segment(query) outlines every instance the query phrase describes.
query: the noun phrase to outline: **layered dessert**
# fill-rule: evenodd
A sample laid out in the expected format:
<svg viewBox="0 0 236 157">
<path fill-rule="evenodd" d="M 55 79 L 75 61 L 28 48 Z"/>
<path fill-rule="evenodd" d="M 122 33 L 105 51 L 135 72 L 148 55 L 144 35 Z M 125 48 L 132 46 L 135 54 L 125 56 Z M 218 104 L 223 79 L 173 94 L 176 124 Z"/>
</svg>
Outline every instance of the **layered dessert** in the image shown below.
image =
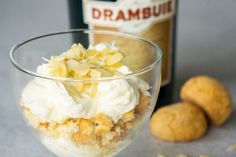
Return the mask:
<svg viewBox="0 0 236 157">
<path fill-rule="evenodd" d="M 42 142 L 46 147 L 60 157 L 101 157 L 113 155 L 130 143 L 132 137 L 136 134 L 145 118 L 145 114 L 150 106 L 150 100 L 149 85 L 143 80 L 135 76 L 129 77 L 121 77 L 133 72 L 124 62 L 125 56 L 115 44 L 99 43 L 86 49 L 80 44 L 73 44 L 70 49 L 58 56 L 53 56 L 49 59 L 44 59 L 45 63 L 38 66 L 37 73 L 41 75 L 54 77 L 62 79 L 53 79 L 35 78 L 27 84 L 22 93 L 20 103 L 23 108 L 25 117 L 29 124 L 37 131 Z"/>
</svg>

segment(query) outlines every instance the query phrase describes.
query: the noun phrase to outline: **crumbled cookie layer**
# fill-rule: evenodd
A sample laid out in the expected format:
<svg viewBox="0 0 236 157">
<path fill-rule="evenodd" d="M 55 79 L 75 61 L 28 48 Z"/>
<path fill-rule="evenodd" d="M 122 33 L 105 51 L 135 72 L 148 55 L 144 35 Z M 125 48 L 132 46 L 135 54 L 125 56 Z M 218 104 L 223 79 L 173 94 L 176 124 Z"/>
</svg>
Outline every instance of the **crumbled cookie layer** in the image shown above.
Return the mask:
<svg viewBox="0 0 236 157">
<path fill-rule="evenodd" d="M 64 123 L 42 122 L 37 121 L 37 116 L 33 115 L 27 108 L 24 109 L 25 117 L 29 120 L 30 124 L 39 129 L 43 133 L 51 137 L 56 138 L 60 137 L 65 135 L 70 137 L 73 142 L 77 145 L 92 145 L 97 144 L 103 147 L 109 146 L 109 144 L 121 141 L 128 135 L 130 130 L 137 124 L 148 109 L 150 102 L 150 97 L 146 96 L 141 93 L 140 96 L 140 103 L 136 107 L 136 108 L 124 114 L 121 119 L 117 123 L 113 122 L 111 118 L 108 117 L 102 113 L 98 114 L 96 117 L 88 119 L 82 118 L 73 118 L 66 120 Z"/>
</svg>

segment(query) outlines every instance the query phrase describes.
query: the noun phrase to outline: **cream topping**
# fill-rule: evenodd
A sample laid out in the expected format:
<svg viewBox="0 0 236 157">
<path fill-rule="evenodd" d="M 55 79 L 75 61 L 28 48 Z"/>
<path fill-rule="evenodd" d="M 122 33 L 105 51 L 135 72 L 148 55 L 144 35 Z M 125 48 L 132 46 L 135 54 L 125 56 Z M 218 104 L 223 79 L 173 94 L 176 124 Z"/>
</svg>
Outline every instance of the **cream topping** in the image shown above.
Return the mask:
<svg viewBox="0 0 236 157">
<path fill-rule="evenodd" d="M 97 87 L 97 91 L 95 96 L 90 96 L 85 94 L 81 94 L 79 98 L 76 99 L 71 96 L 65 87 L 64 84 L 58 81 L 51 80 L 39 78 L 36 78 L 29 82 L 24 89 L 22 95 L 22 101 L 24 106 L 30 110 L 33 114 L 37 116 L 41 122 L 63 122 L 69 118 L 91 118 L 95 117 L 99 113 L 103 113 L 111 118 L 116 122 L 121 118 L 123 114 L 135 108 L 135 107 L 139 102 L 139 91 L 141 90 L 145 95 L 149 95 L 148 88 L 149 90 L 149 85 L 142 80 L 136 77 L 133 77 L 128 79 L 118 79 L 109 81 L 105 81 L 98 83 Z M 49 64 L 41 64 L 37 69 L 37 73 L 45 75 L 51 75 Z M 127 74 L 132 72 L 127 66 L 123 65 L 117 71 L 123 74 Z M 93 46 L 98 50 L 102 50 L 110 45 L 104 44 L 100 44 Z"/>
</svg>

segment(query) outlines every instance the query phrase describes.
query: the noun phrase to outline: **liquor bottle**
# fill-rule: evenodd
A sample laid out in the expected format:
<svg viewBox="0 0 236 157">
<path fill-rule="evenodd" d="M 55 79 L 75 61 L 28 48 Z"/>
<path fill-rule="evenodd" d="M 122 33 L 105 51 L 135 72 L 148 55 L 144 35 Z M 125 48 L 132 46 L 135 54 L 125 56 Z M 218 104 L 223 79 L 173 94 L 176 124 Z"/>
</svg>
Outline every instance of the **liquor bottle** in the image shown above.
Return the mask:
<svg viewBox="0 0 236 157">
<path fill-rule="evenodd" d="M 174 67 L 176 35 L 176 28 L 177 6 L 177 0 L 68 0 L 69 11 L 71 28 L 82 28 L 103 29 L 133 33 L 144 37 L 154 42 L 159 45 L 162 50 L 162 87 L 161 87 L 157 103 L 156 108 L 168 104 L 172 101 L 173 97 L 174 77 Z"/>
</svg>

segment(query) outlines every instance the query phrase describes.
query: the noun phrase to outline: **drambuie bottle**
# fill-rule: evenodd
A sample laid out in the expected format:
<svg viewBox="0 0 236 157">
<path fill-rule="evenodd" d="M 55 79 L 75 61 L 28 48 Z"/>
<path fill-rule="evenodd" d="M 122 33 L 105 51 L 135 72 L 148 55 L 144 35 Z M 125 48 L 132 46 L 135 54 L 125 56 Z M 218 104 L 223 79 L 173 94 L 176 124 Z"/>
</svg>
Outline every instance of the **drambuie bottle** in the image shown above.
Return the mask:
<svg viewBox="0 0 236 157">
<path fill-rule="evenodd" d="M 157 108 L 166 104 L 169 104 L 172 100 L 173 95 L 174 79 L 174 66 L 175 52 L 176 34 L 177 0 L 82 0 L 68 0 L 70 19 L 71 28 L 80 28 L 103 29 L 133 33 L 139 35 L 152 41 L 159 45 L 162 50 L 163 54 L 162 63 L 162 85 L 156 107 Z"/>
</svg>

